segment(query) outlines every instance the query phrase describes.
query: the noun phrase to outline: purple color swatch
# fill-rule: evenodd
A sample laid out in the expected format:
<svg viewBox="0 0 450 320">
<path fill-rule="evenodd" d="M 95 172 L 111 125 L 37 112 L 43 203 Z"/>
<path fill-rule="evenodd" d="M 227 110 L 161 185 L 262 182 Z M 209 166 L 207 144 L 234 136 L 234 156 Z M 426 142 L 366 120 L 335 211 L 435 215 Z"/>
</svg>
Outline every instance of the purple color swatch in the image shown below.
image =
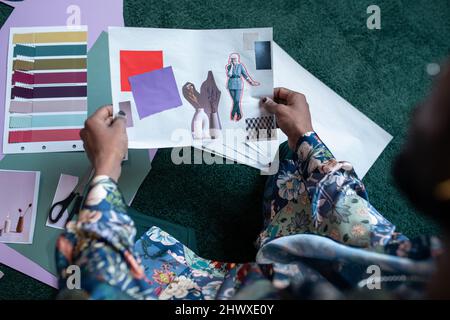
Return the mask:
<svg viewBox="0 0 450 320">
<path fill-rule="evenodd" d="M 172 67 L 163 68 L 131 77 L 129 79 L 131 85 L 132 91 L 139 117 L 141 119 L 166 110 L 181 106 L 182 102 L 179 93 L 173 72 Z"/>
<path fill-rule="evenodd" d="M 34 73 L 36 74 L 22 72 L 20 71 L 15 71 L 12 76 L 13 85 L 17 82 L 28 84 L 40 84 L 63 83 L 87 83 L 87 72 L 69 72 L 47 73 Z"/>
<path fill-rule="evenodd" d="M 43 87 L 34 87 L 33 89 L 16 86 L 12 88 L 12 98 L 17 97 L 29 99 L 38 98 L 49 98 L 72 97 L 87 97 L 87 86 L 77 86 Z"/>
</svg>

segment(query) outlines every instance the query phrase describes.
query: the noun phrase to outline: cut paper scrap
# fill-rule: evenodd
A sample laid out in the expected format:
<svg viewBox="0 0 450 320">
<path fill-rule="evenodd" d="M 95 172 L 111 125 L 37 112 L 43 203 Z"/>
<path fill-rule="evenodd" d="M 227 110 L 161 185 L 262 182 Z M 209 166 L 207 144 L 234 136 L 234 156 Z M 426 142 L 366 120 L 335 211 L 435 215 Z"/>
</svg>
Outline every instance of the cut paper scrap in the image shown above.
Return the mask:
<svg viewBox="0 0 450 320">
<path fill-rule="evenodd" d="M 52 205 L 67 198 L 77 185 L 79 178 L 75 176 L 65 174 L 61 174 L 59 180 L 55 194 L 53 200 Z M 65 210 L 60 220 L 55 223 L 50 222 L 47 218 L 46 226 L 55 228 L 60 229 L 64 229 L 65 224 L 68 218 L 68 212 L 69 211 Z"/>
<path fill-rule="evenodd" d="M 64 58 L 60 59 L 42 59 L 31 61 L 15 59 L 13 65 L 13 70 L 21 70 L 25 71 L 38 70 L 47 70 L 70 69 L 87 69 L 87 62 L 86 58 Z"/>
<path fill-rule="evenodd" d="M 29 99 L 42 98 L 53 98 L 76 97 L 86 97 L 87 93 L 87 86 L 79 85 L 81 86 L 59 86 L 43 87 L 25 88 L 27 87 L 14 86 L 12 89 L 11 95 L 13 99 L 16 97 Z"/>
<path fill-rule="evenodd" d="M 255 56 L 256 70 L 268 70 L 272 69 L 271 56 L 271 42 L 269 41 L 256 41 L 254 44 L 255 52 Z"/>
<path fill-rule="evenodd" d="M 6 245 L 0 242 L 0 263 L 25 274 L 54 288 L 58 289 L 58 281 L 57 277 L 52 274 L 44 269 L 38 264 Z"/>
<path fill-rule="evenodd" d="M 79 100 L 41 100 L 33 101 L 15 100 L 11 101 L 9 109 L 9 113 L 37 113 L 60 112 L 76 112 L 87 111 L 87 99 L 81 99 Z"/>
<path fill-rule="evenodd" d="M 149 116 L 169 109 L 181 106 L 182 102 L 179 93 L 173 72 L 172 67 L 168 67 L 135 76 L 129 78 L 131 84 L 133 96 L 140 119 L 142 119 Z"/>
<path fill-rule="evenodd" d="M 14 84 L 17 82 L 31 85 L 34 84 L 44 84 L 67 83 L 87 83 L 87 72 L 61 72 L 39 73 L 28 73 L 20 71 L 14 71 L 12 78 L 12 83 Z"/>
<path fill-rule="evenodd" d="M 257 41 L 259 37 L 259 34 L 255 32 L 256 33 L 243 33 L 243 42 L 244 50 L 254 50 L 255 46 L 254 45 L 255 41 Z"/>
<path fill-rule="evenodd" d="M 120 66 L 121 88 L 122 91 L 131 91 L 131 87 L 129 81 L 129 77 L 141 74 L 147 72 L 163 68 L 163 51 L 127 51 L 123 50 L 125 51 L 120 51 Z"/>
<path fill-rule="evenodd" d="M 110 26 L 124 26 L 123 11 L 123 0 L 77 0 L 76 3 L 72 0 L 28 0 L 18 2 L 8 2 L 14 9 L 0 30 L 0 102 L 0 132 L 3 132 L 4 102 L 6 74 L 8 42 L 9 42 L 9 29 L 12 27 L 26 27 L 68 25 L 71 21 L 69 18 L 73 12 L 69 10 L 75 3 L 80 10 L 80 24 L 89 26 L 88 49 L 94 44 L 100 34 Z M 0 133 L 0 146 L 5 136 Z M 0 159 L 3 158 L 2 149 L 0 147 Z"/>
<path fill-rule="evenodd" d="M 131 105 L 130 101 L 119 102 L 119 109 L 125 113 L 127 118 L 127 128 L 132 127 L 133 127 L 134 124 L 133 121 L 131 109 Z"/>
<path fill-rule="evenodd" d="M 80 141 L 81 139 L 79 135 L 81 129 L 60 129 L 56 130 L 37 130 L 15 131 L 9 131 L 8 142 L 11 143 L 16 143 L 39 142 L 46 142 L 69 141 Z"/>
<path fill-rule="evenodd" d="M 278 146 L 278 141 L 263 141 L 271 146 L 266 149 L 268 150 L 272 150 L 272 153 L 268 152 L 263 154 L 248 146 L 243 143 L 238 143 L 232 147 L 227 145 L 220 140 L 213 140 L 212 142 L 195 147 L 227 159 L 227 161 L 241 163 L 258 169 L 265 172 L 270 171 L 270 166 L 269 166 L 275 157 Z"/>
</svg>

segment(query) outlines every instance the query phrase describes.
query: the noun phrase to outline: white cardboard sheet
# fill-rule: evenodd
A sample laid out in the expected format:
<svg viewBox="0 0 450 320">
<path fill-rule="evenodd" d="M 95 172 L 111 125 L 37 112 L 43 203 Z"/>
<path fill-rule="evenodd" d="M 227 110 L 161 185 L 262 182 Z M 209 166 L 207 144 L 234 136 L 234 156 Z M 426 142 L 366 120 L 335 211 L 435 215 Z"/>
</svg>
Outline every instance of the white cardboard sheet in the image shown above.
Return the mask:
<svg viewBox="0 0 450 320">
<path fill-rule="evenodd" d="M 305 94 L 311 110 L 314 129 L 338 160 L 345 160 L 352 163 L 359 177 L 362 179 L 393 137 L 301 66 L 273 41 L 272 43 L 272 57 L 273 83 L 275 87 L 285 87 Z M 166 130 L 188 126 L 194 110 L 182 96 L 183 106 L 145 118 L 141 125 L 127 130 L 130 141 L 130 148 L 154 148 L 192 145 L 262 170 L 267 171 L 267 161 L 255 161 L 251 152 L 243 157 L 240 151 L 245 146 L 224 146 L 220 140 L 199 144 L 183 141 L 168 143 Z M 177 61 L 185 59 L 187 54 L 183 48 L 177 48 L 170 44 L 180 43 L 180 37 L 185 42 L 199 41 L 199 37 L 189 35 L 192 31 L 171 29 L 110 28 L 110 56 L 113 99 L 115 111 L 119 111 L 118 102 L 132 99 L 132 93 L 124 93 L 120 91 L 120 73 L 119 58 L 120 50 L 144 50 L 161 49 L 171 53 L 168 59 L 164 58 L 164 67 L 172 65 Z M 197 84 L 203 80 L 212 63 L 205 56 L 200 61 L 192 62 L 194 65 L 181 70 L 174 69 L 175 75 L 179 89 L 187 79 Z M 262 39 L 272 35 L 261 29 L 243 29 L 248 38 L 244 41 L 245 49 L 241 48 L 234 50 L 224 48 L 223 52 L 243 50 L 243 59 L 251 59 L 252 52 L 250 42 L 256 30 Z M 267 152 L 261 159 L 274 159 L 277 150 L 276 146 L 288 138 L 278 129 L 278 140 L 256 142 Z M 213 40 L 219 30 L 201 30 L 207 35 L 197 47 L 203 47 L 203 43 Z M 161 45 L 146 39 L 150 34 L 160 40 L 162 34 L 167 35 L 167 40 Z M 218 84 L 222 91 L 222 101 L 228 104 L 229 94 Z M 249 99 L 255 99 L 263 93 L 259 87 L 260 93 L 250 92 Z M 229 107 L 221 107 L 225 114 L 221 116 L 222 125 Z M 224 67 L 226 63 L 219 59 L 217 68 Z M 236 43 L 242 43 L 241 33 L 236 39 Z M 191 76 L 188 70 L 200 70 Z M 211 52 L 218 53 L 217 48 L 210 47 Z M 216 76 L 216 82 L 225 81 Z M 188 55 L 192 55 L 196 52 L 191 50 Z M 249 87 L 249 91 L 258 87 Z M 135 105 L 131 110 L 135 114 Z"/>
<path fill-rule="evenodd" d="M 305 94 L 310 107 L 314 129 L 333 154 L 337 160 L 344 160 L 352 163 L 357 174 L 362 179 L 391 140 L 392 136 L 375 123 L 305 69 L 284 51 L 279 45 L 274 42 L 273 47 L 274 86 L 287 88 Z M 220 154 L 227 158 L 233 158 L 233 151 L 218 145 L 210 146 L 207 149 L 215 153 Z M 267 170 L 266 166 L 249 159 L 239 157 L 237 161 L 262 170 Z M 276 148 L 268 148 L 267 157 L 272 158 L 276 155 Z M 279 143 L 287 140 L 286 136 L 279 130 Z M 267 142 L 257 142 L 262 145 Z"/>
<path fill-rule="evenodd" d="M 114 111 L 119 112 L 119 103 L 130 101 L 131 105 L 131 111 L 134 125 L 127 128 L 130 148 L 158 148 L 184 146 L 201 145 L 201 141 L 194 139 L 191 135 L 191 125 L 195 111 L 194 107 L 187 101 L 182 92 L 182 88 L 187 82 L 194 83 L 197 92 L 208 76 L 208 71 L 212 71 L 216 83 L 221 93 L 218 109 L 222 130 L 231 129 L 246 130 L 245 118 L 260 116 L 259 99 L 273 93 L 273 81 L 272 60 L 270 64 L 271 69 L 258 69 L 256 65 L 255 50 L 251 45 L 255 41 L 272 42 L 272 28 L 204 30 L 160 29 L 146 28 L 131 28 L 109 27 L 109 41 L 112 95 Z M 162 111 L 143 118 L 139 118 L 133 92 L 121 90 L 121 78 L 120 59 L 121 51 L 162 51 L 163 57 L 163 68 L 172 67 L 182 104 L 181 106 Z M 231 53 L 239 53 L 240 63 L 244 65 L 250 78 L 260 83 L 256 86 L 252 86 L 242 79 L 243 86 L 242 103 L 242 119 L 238 121 L 229 120 L 233 102 L 227 89 L 227 76 L 226 67 L 229 63 Z M 205 139 L 211 142 L 215 139 Z"/>
</svg>

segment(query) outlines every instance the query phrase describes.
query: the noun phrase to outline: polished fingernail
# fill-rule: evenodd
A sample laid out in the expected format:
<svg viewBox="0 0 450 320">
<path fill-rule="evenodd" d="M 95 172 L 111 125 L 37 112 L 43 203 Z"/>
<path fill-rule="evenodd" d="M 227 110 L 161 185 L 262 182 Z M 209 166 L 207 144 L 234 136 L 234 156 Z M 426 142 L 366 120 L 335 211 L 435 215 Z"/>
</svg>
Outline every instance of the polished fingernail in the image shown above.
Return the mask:
<svg viewBox="0 0 450 320">
<path fill-rule="evenodd" d="M 123 111 L 121 110 L 117 113 L 122 116 L 126 116 L 126 113 Z"/>
<path fill-rule="evenodd" d="M 264 97 L 262 100 L 263 103 L 266 103 L 267 101 L 267 97 Z"/>
</svg>

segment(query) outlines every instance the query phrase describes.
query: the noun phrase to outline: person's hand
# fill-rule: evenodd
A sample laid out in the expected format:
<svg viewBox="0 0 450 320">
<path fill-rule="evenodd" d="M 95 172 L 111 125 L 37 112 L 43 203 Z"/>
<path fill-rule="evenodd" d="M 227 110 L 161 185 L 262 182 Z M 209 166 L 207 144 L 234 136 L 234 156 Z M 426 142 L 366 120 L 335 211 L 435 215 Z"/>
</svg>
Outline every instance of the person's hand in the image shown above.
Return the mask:
<svg viewBox="0 0 450 320">
<path fill-rule="evenodd" d="M 230 62 L 227 66 L 227 72 L 229 77 L 233 76 L 232 75 L 233 68 L 233 64 Z"/>
<path fill-rule="evenodd" d="M 86 120 L 84 129 L 80 130 L 80 136 L 84 143 L 84 149 L 95 170 L 95 175 L 106 175 L 117 182 L 120 176 L 121 170 L 121 163 L 126 154 L 128 146 L 128 140 L 126 130 L 126 116 L 124 112 L 119 112 L 120 116 L 113 118 L 113 110 L 112 106 L 104 106 L 96 111 L 93 115 Z"/>
<path fill-rule="evenodd" d="M 275 114 L 279 128 L 288 136 L 288 143 L 290 148 L 294 150 L 298 141 L 304 134 L 313 130 L 309 108 L 306 98 L 303 94 L 284 88 L 275 88 L 274 93 L 274 100 L 268 97 L 263 98 L 261 101 L 261 106 L 265 108 L 268 112 Z"/>
<path fill-rule="evenodd" d="M 261 84 L 257 81 L 253 80 L 251 80 L 250 84 L 253 86 L 258 86 Z"/>
</svg>

